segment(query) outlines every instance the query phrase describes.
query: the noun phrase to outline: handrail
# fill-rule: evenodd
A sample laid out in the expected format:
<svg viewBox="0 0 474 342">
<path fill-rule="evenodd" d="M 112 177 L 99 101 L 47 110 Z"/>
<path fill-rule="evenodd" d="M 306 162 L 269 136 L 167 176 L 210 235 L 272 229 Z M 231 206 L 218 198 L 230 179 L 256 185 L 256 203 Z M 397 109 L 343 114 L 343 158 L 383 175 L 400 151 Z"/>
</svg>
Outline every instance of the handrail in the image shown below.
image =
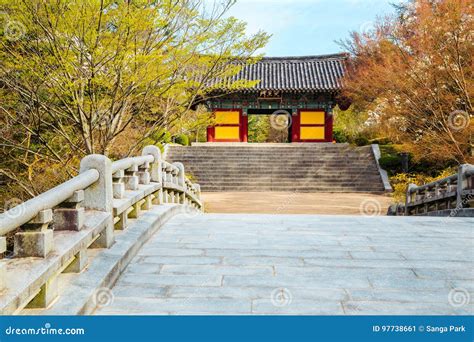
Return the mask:
<svg viewBox="0 0 474 342">
<path fill-rule="evenodd" d="M 112 173 L 114 173 L 120 170 L 125 170 L 135 165 L 139 166 L 142 165 L 147 162 L 151 163 L 154 161 L 154 157 L 151 155 L 146 155 L 142 156 L 125 158 L 112 163 Z"/>
<path fill-rule="evenodd" d="M 54 282 L 59 272 L 81 272 L 87 265 L 87 248 L 111 248 L 115 241 L 115 231 L 132 228 L 133 222 L 128 219 L 139 219 L 142 213 L 162 204 L 183 205 L 185 210 L 175 208 L 173 212 L 185 212 L 202 211 L 202 203 L 200 199 L 200 186 L 186 178 L 184 165 L 178 162 L 171 164 L 163 160 L 159 148 L 153 145 L 144 147 L 141 156 L 127 158 L 113 162 L 104 155 L 93 154 L 85 156 L 81 161 L 79 175 L 15 207 L 0 215 L 0 259 L 4 258 L 12 246 L 8 245 L 6 234 L 14 233 L 13 254 L 7 257 L 22 258 L 36 257 L 31 263 L 34 270 L 31 274 L 21 274 L 26 287 L 21 287 L 19 291 L 4 280 L 11 276 L 18 265 L 11 261 L 15 266 L 11 271 L 5 262 L 0 262 L 0 292 L 15 293 L 10 299 L 0 303 L 0 312 L 11 312 L 26 305 L 33 307 L 46 307 L 57 297 L 57 287 L 45 285 L 49 282 Z M 55 254 L 53 258 L 59 257 L 59 261 L 51 264 L 51 253 Z M 61 231 L 68 231 L 72 234 L 63 235 Z M 30 296 L 35 293 L 33 300 Z"/>
<path fill-rule="evenodd" d="M 53 208 L 71 197 L 75 191 L 82 190 L 91 185 L 99 179 L 99 172 L 94 169 L 90 169 L 67 181 L 23 203 L 19 204 L 20 208 L 15 207 L 1 214 L 0 215 L 0 236 L 6 235 L 20 226 L 26 223 L 32 219 L 42 210 Z M 21 209 L 21 215 L 19 215 L 15 212 Z"/>
<path fill-rule="evenodd" d="M 474 193 L 474 165 L 468 164 L 460 165 L 457 173 L 429 183 L 419 186 L 412 184 L 408 185 L 406 192 L 406 199 L 404 207 L 404 215 L 424 215 L 432 213 L 455 215 L 464 210 L 474 210 L 472 198 Z"/>
<path fill-rule="evenodd" d="M 430 189 L 437 186 L 437 185 L 441 185 L 450 181 L 457 180 L 458 176 L 457 174 L 454 174 L 438 180 L 428 183 L 415 187 L 408 189 L 409 193 L 413 193 L 419 191 L 427 189 Z"/>
<path fill-rule="evenodd" d="M 99 170 L 93 168 L 83 171 L 77 176 L 1 214 L 0 215 L 0 237 L 1 237 L 11 232 L 35 218 L 42 210 L 53 209 L 67 200 L 78 190 L 84 190 L 99 180 L 100 176 Z M 143 169 L 147 174 L 149 169 L 149 164 L 156 163 L 163 171 L 163 177 L 170 177 L 168 178 L 163 178 L 163 183 L 169 181 L 176 184 L 181 187 L 185 194 L 195 194 L 199 196 L 199 192 L 196 186 L 184 176 L 184 170 L 164 160 L 159 156 L 159 151 L 157 151 L 158 155 L 148 154 L 140 156 L 126 158 L 110 163 L 110 171 L 113 176 L 117 171 L 126 170 L 136 166 L 146 165 Z M 178 181 L 178 175 L 181 171 L 184 181 L 182 184 Z M 141 173 L 132 171 L 133 175 Z"/>
</svg>

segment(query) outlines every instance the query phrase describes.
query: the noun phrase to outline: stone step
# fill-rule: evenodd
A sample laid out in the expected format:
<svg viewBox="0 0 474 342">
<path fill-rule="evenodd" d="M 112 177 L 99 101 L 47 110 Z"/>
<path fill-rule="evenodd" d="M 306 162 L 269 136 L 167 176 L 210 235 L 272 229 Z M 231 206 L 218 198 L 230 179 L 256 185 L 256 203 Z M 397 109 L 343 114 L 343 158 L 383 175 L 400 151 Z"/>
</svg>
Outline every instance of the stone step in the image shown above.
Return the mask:
<svg viewBox="0 0 474 342">
<path fill-rule="evenodd" d="M 336 188 L 343 190 L 344 188 L 348 191 L 351 189 L 365 189 L 373 191 L 382 191 L 383 187 L 380 185 L 368 185 L 364 184 L 358 185 L 348 185 L 330 184 L 306 185 L 281 185 L 275 184 L 249 185 L 215 184 L 213 185 L 203 186 L 200 191 L 211 191 L 214 189 L 219 189 L 221 188 L 229 190 L 241 191 L 243 189 L 247 191 L 262 191 L 266 189 L 297 190 L 302 189 L 323 191 L 320 189 L 325 189 L 324 191 L 329 191 Z"/>
<path fill-rule="evenodd" d="M 215 184 L 230 184 L 241 185 L 246 184 L 250 185 L 271 184 L 311 184 L 375 184 L 381 184 L 378 179 L 372 178 L 374 179 L 353 179 L 331 180 L 324 180 L 302 179 L 295 180 L 287 179 L 281 180 L 277 179 L 267 180 L 252 180 L 254 181 L 233 179 L 227 180 L 211 180 L 197 179 L 197 181 L 200 185 Z"/>
<path fill-rule="evenodd" d="M 269 155 L 274 154 L 297 155 L 327 154 L 334 154 L 338 153 L 343 154 L 372 154 L 370 149 L 363 150 L 349 149 L 309 149 L 305 150 L 297 149 L 299 150 L 269 149 L 246 149 L 248 150 L 242 149 L 233 149 L 211 150 L 197 150 L 193 148 L 192 151 L 188 149 L 179 151 L 173 149 L 168 151 L 168 155 L 192 155 L 215 154 L 239 154 L 244 153 L 247 155 L 264 154 Z"/>
<path fill-rule="evenodd" d="M 227 172 L 223 173 L 210 171 L 202 171 L 186 172 L 194 177 L 199 177 L 203 178 L 212 177 L 215 179 L 228 179 L 232 178 L 239 179 L 261 179 L 265 178 L 272 179 L 294 179 L 301 178 L 324 179 L 335 179 L 335 180 L 343 178 L 377 177 L 378 179 L 379 175 L 377 172 L 352 173 L 342 172 L 335 173 L 327 172 L 296 172 L 292 173 L 284 172 L 269 172 L 261 173 L 253 172 L 255 173 L 248 172 L 244 173 L 236 171 L 237 172 Z"/>
<path fill-rule="evenodd" d="M 211 153 L 207 154 L 197 154 L 189 155 L 171 154 L 167 157 L 186 159 L 194 160 L 203 158 L 212 159 L 222 158 L 223 157 L 227 159 L 255 159 L 260 158 L 272 160 L 276 158 L 284 157 L 290 159 L 298 159 L 302 158 L 309 159 L 337 159 L 352 158 L 356 159 L 361 157 L 366 158 L 372 158 L 371 154 L 357 154 L 335 153 L 322 153 L 320 154 L 316 153 L 306 154 L 290 153 L 292 154 L 274 153 L 270 154 L 266 153 L 259 154 L 231 153 L 224 153 L 220 154 Z"/>
<path fill-rule="evenodd" d="M 190 150 L 199 152 L 206 151 L 239 151 L 254 152 L 269 151 L 267 152 L 276 151 L 294 151 L 298 152 L 315 151 L 340 151 L 363 152 L 370 151 L 371 147 L 369 146 L 355 147 L 346 145 L 346 146 L 331 145 L 319 146 L 315 145 L 307 147 L 303 146 L 295 146 L 289 149 L 286 144 L 281 146 L 269 147 L 258 147 L 254 146 L 238 147 L 234 146 L 234 147 L 229 146 L 211 147 L 187 146 L 170 146 L 168 152 L 173 153 L 178 153 L 189 152 Z"/>
<path fill-rule="evenodd" d="M 340 193 L 349 192 L 374 193 L 382 193 L 384 192 L 382 187 L 366 188 L 368 187 L 359 188 L 353 187 L 349 188 L 347 187 L 342 188 L 331 186 L 329 187 L 300 188 L 280 187 L 263 187 L 256 189 L 253 187 L 217 187 L 202 189 L 203 192 L 264 192 L 268 191 L 279 192 L 303 192 L 307 193 L 316 192 L 342 192 Z"/>
<path fill-rule="evenodd" d="M 214 146 L 170 147 L 168 154 L 167 161 L 181 161 L 185 166 L 185 172 L 193 176 L 200 185 L 202 191 L 289 191 L 312 192 L 383 192 L 383 186 L 370 146 L 355 148 L 345 144 L 327 144 L 295 145 L 275 144 L 269 145 L 235 146 Z"/>
<path fill-rule="evenodd" d="M 372 166 L 376 167 L 375 160 L 359 160 L 349 161 L 345 160 L 337 161 L 324 161 L 316 160 L 312 161 L 300 160 L 289 160 L 281 159 L 273 161 L 261 161 L 255 160 L 251 161 L 245 160 L 227 161 L 229 160 L 221 159 L 223 160 L 204 161 L 206 160 L 198 161 L 189 161 L 183 160 L 182 163 L 187 167 L 194 165 L 201 166 L 212 166 L 216 165 L 231 166 L 239 166 L 252 165 L 279 166 L 283 165 L 296 166 L 338 166 L 351 167 Z"/>
<path fill-rule="evenodd" d="M 293 181 L 303 180 L 320 181 L 331 181 L 335 182 L 344 180 L 363 179 L 372 181 L 375 179 L 381 179 L 378 175 L 374 174 L 364 175 L 350 175 L 332 176 L 298 175 L 294 175 L 294 177 L 288 176 L 290 175 L 280 176 L 276 175 L 272 176 L 265 175 L 259 176 L 230 176 L 224 175 L 224 176 L 216 174 L 212 175 L 192 174 L 192 177 L 202 181 L 265 181 L 269 180 L 278 181 L 286 181 L 284 180 Z"/>
<path fill-rule="evenodd" d="M 306 154 L 290 153 L 292 154 L 272 153 L 253 154 L 243 152 L 241 153 L 221 153 L 217 154 L 213 153 L 203 154 L 182 155 L 178 154 L 169 154 L 168 157 L 193 158 L 193 159 L 202 158 L 219 158 L 223 157 L 230 158 L 270 158 L 268 159 L 277 158 L 283 156 L 286 158 L 348 158 L 346 157 L 355 158 L 364 157 L 369 158 L 373 157 L 369 154 L 360 154 L 334 153 L 314 153 Z"/>
<path fill-rule="evenodd" d="M 272 183 L 306 183 L 310 182 L 315 183 L 325 182 L 330 183 L 355 182 L 361 182 L 372 183 L 380 180 L 376 177 L 355 177 L 333 178 L 314 178 L 308 177 L 286 178 L 275 177 L 273 178 L 243 178 L 245 179 L 234 177 L 236 178 L 216 178 L 196 177 L 197 182 L 202 185 L 202 184 L 217 183 L 245 183 L 249 184 L 254 183 L 261 183 L 265 182 Z"/>
<path fill-rule="evenodd" d="M 374 176 L 379 177 L 379 174 L 374 170 L 364 170 L 361 172 L 345 172 L 345 170 L 338 170 L 333 172 L 321 170 L 307 170 L 305 173 L 300 170 L 293 172 L 289 172 L 292 170 L 284 170 L 287 172 L 282 172 L 277 170 L 273 171 L 259 172 L 255 170 L 248 170 L 249 172 L 245 170 L 238 171 L 220 170 L 218 169 L 210 171 L 196 170 L 191 170 L 187 169 L 186 174 L 198 177 L 198 176 L 203 177 L 211 176 L 209 177 L 236 178 L 257 178 L 255 177 L 288 178 L 293 179 L 299 177 L 322 178 L 338 178 L 346 176 L 347 177 L 358 177 L 362 176 L 367 177 Z"/>
<path fill-rule="evenodd" d="M 267 169 L 272 167 L 277 168 L 283 168 L 287 169 L 294 168 L 336 168 L 340 167 L 346 170 L 350 170 L 352 168 L 355 170 L 360 169 L 375 168 L 377 165 L 370 163 L 344 164 L 344 163 L 339 164 L 311 163 L 290 163 L 282 161 L 273 163 L 261 163 L 253 162 L 255 163 L 243 162 L 237 163 L 217 162 L 213 163 L 189 163 L 185 164 L 185 169 L 200 167 L 208 167 L 206 168 L 220 167 L 221 169 L 230 168 L 241 168 L 258 167 L 262 170 Z"/>
<path fill-rule="evenodd" d="M 204 166 L 219 165 L 233 166 L 256 165 L 287 165 L 294 166 L 305 165 L 307 166 L 318 165 L 337 166 L 342 165 L 346 167 L 350 167 L 353 166 L 357 167 L 364 166 L 375 166 L 375 161 L 367 160 L 357 160 L 351 161 L 343 160 L 339 161 L 301 160 L 290 160 L 282 159 L 271 161 L 264 161 L 252 160 L 252 161 L 241 159 L 233 161 L 229 161 L 225 159 L 217 160 L 210 161 L 206 160 L 196 161 L 192 161 L 182 160 L 181 163 L 187 163 L 188 167 L 192 165 Z"/>
<path fill-rule="evenodd" d="M 260 153 L 241 151 L 225 151 L 221 152 L 211 152 L 189 153 L 168 153 L 168 156 L 191 157 L 199 157 L 222 156 L 278 156 L 282 155 L 287 157 L 296 156 L 310 157 L 315 156 L 335 156 L 339 155 L 343 156 L 346 155 L 354 157 L 358 155 L 369 157 L 371 156 L 371 152 L 347 152 L 343 151 L 321 152 L 316 151 L 303 153 L 299 152 L 290 152 L 284 153 L 279 151 L 265 152 L 258 152 Z"/>
<path fill-rule="evenodd" d="M 309 149 L 305 150 L 297 149 L 288 150 L 282 149 L 227 149 L 215 150 L 211 149 L 207 150 L 197 150 L 193 148 L 192 152 L 188 149 L 179 151 L 173 149 L 168 151 L 168 155 L 193 155 L 216 154 L 240 154 L 244 153 L 247 155 L 264 154 L 268 155 L 275 154 L 282 154 L 289 155 L 293 154 L 300 155 L 323 154 L 334 154 L 338 153 L 345 154 L 372 154 L 370 149 L 361 150 L 349 149 Z"/>
<path fill-rule="evenodd" d="M 290 179 L 281 180 L 277 179 L 265 180 L 258 179 L 254 180 L 240 180 L 236 179 L 226 180 L 198 180 L 200 185 L 212 184 L 216 184 L 241 185 L 245 184 L 252 185 L 275 184 L 288 185 L 295 184 L 293 185 L 312 184 L 341 184 L 345 185 L 356 184 L 374 184 L 374 180 L 376 184 L 381 184 L 383 183 L 378 183 L 376 179 L 371 180 L 361 179 L 353 178 L 355 179 L 333 180 L 299 179 L 292 180 Z"/>
<path fill-rule="evenodd" d="M 335 169 L 313 167 L 311 168 L 306 168 L 292 169 L 286 168 L 282 171 L 277 168 L 273 169 L 266 168 L 266 170 L 259 168 L 227 168 L 217 167 L 212 170 L 204 170 L 201 168 L 189 168 L 185 170 L 185 173 L 208 175 L 213 175 L 225 173 L 223 176 L 232 175 L 242 176 L 249 175 L 261 175 L 265 174 L 270 175 L 279 175 L 283 176 L 287 175 L 291 176 L 296 175 L 302 176 L 317 175 L 357 175 L 361 174 L 368 175 L 373 174 L 378 176 L 378 172 L 377 169 L 371 168 L 350 169 L 340 168 Z"/>
<path fill-rule="evenodd" d="M 254 189 L 256 186 L 261 187 L 270 187 L 293 188 L 314 188 L 327 187 L 352 188 L 362 187 L 381 188 L 382 184 L 378 182 L 370 183 L 367 184 L 363 183 L 353 183 L 349 182 L 345 183 L 316 183 L 308 182 L 307 184 L 301 183 L 271 183 L 249 184 L 218 183 L 199 184 L 203 187 L 202 189 L 208 188 L 219 187 L 233 187 L 237 189 L 243 188 Z"/>
</svg>

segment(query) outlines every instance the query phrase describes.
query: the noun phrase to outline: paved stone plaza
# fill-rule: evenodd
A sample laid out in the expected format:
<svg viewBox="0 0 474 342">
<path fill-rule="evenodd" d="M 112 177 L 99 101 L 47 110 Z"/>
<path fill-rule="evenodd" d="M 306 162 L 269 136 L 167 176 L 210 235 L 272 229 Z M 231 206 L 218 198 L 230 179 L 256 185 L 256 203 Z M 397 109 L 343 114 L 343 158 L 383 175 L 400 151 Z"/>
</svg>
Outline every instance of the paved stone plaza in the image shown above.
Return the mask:
<svg viewBox="0 0 474 342">
<path fill-rule="evenodd" d="M 382 194 L 360 193 L 327 193 L 323 192 L 315 193 L 281 192 L 207 192 L 200 194 L 206 204 L 205 209 L 207 213 L 226 213 L 293 214 L 314 214 L 337 215 L 362 215 L 371 207 L 374 213 L 385 214 L 389 206 L 392 202 L 392 198 L 388 195 Z"/>
<path fill-rule="evenodd" d="M 113 301 L 97 309 L 96 314 L 317 314 L 325 315 L 392 314 L 473 314 L 474 271 L 473 262 L 474 247 L 473 230 L 474 219 L 464 218 L 330 216 L 302 215 L 266 215 L 206 214 L 197 216 L 182 215 L 173 219 L 154 235 L 133 260 L 112 289 Z"/>
</svg>

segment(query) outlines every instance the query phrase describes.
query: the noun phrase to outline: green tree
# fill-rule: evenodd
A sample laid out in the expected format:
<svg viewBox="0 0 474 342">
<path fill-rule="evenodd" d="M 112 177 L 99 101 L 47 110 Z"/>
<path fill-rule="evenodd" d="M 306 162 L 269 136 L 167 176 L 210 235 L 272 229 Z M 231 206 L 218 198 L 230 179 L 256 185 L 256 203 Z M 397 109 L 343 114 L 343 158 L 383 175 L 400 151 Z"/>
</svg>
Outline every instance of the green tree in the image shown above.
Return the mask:
<svg viewBox="0 0 474 342">
<path fill-rule="evenodd" d="M 18 1 L 0 0 L 1 25 L 0 30 L 0 143 L 2 158 L 0 172 L 19 183 L 30 195 L 44 190 L 34 179 L 47 168 L 62 170 L 56 173 L 60 179 L 64 172 L 73 173 L 80 157 L 90 153 L 113 154 L 112 145 L 119 141 L 123 144 L 129 144 L 128 153 L 159 128 L 176 125 L 183 116 L 189 115 L 191 106 L 206 95 L 210 78 L 226 81 L 244 65 L 255 61 L 255 52 L 266 44 L 269 35 L 261 32 L 248 37 L 245 33 L 246 24 L 232 17 L 223 17 L 235 0 L 226 0 L 218 4 L 202 0 L 121 0 L 24 0 Z M 133 129 L 142 131 L 130 141 L 118 138 L 125 132 Z M 248 86 L 254 83 L 242 81 L 228 84 L 231 89 Z"/>
<path fill-rule="evenodd" d="M 258 143 L 268 142 L 269 135 L 270 123 L 268 115 L 248 115 L 248 138 L 249 142 Z"/>
</svg>

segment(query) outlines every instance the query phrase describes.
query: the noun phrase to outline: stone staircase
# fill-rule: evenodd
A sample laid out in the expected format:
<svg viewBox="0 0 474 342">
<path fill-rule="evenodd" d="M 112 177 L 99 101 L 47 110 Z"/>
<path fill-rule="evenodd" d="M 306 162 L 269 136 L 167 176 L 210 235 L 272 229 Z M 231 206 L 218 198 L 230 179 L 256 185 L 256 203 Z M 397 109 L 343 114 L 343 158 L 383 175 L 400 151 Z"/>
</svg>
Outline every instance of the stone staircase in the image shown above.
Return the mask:
<svg viewBox="0 0 474 342">
<path fill-rule="evenodd" d="M 170 161 L 180 161 L 185 165 L 186 173 L 201 185 L 201 191 L 205 192 L 236 191 L 252 191 L 256 192 L 271 191 L 326 192 L 384 192 L 384 188 L 371 147 L 352 147 L 347 144 L 241 144 L 205 143 L 187 147 L 181 146 L 169 146 L 166 158 Z"/>
</svg>

